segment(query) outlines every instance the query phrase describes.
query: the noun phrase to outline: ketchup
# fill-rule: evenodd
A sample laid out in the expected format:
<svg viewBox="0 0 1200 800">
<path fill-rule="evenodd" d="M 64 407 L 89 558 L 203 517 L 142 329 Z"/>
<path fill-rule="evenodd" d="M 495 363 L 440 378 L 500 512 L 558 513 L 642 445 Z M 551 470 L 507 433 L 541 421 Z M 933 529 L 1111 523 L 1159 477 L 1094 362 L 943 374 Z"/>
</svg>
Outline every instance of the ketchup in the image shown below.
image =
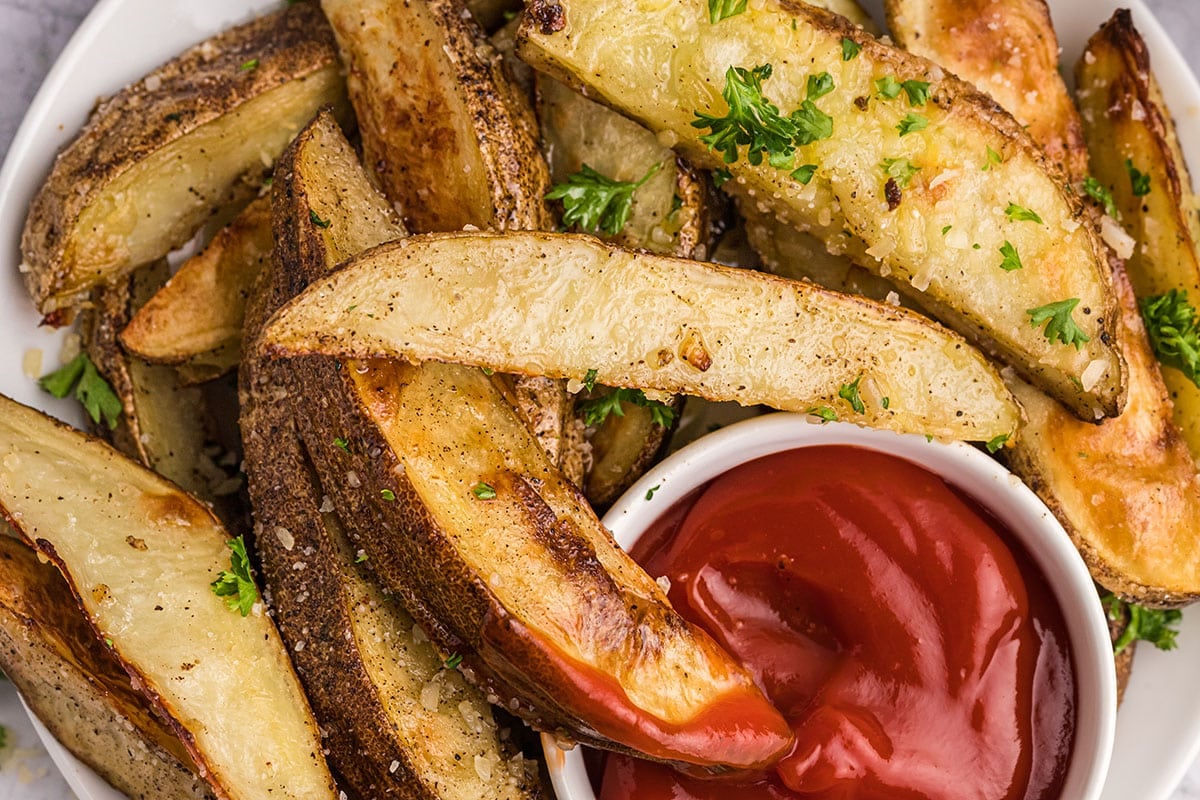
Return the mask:
<svg viewBox="0 0 1200 800">
<path fill-rule="evenodd" d="M 930 472 L 895 457 L 842 445 L 799 449 L 768 456 L 730 470 L 671 509 L 641 539 L 631 554 L 653 575 L 666 575 L 671 581 L 670 599 L 680 615 L 704 628 L 745 666 L 795 731 L 794 748 L 769 771 L 714 780 L 686 776 L 659 764 L 610 753 L 603 758 L 599 800 L 739 800 L 743 798 L 819 798 L 834 800 L 1054 800 L 1060 794 L 1072 746 L 1075 715 L 1075 688 L 1065 624 L 1044 580 L 1024 555 L 1010 548 L 996 522 Z"/>
</svg>

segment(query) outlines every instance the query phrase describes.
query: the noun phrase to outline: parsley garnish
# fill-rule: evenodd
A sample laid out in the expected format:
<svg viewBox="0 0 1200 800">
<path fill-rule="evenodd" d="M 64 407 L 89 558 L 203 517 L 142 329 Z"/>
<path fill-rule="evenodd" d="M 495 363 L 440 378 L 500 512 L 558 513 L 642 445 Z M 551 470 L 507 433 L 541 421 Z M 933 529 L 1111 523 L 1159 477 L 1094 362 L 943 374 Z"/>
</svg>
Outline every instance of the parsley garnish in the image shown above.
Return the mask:
<svg viewBox="0 0 1200 800">
<path fill-rule="evenodd" d="M 1136 196 L 1146 196 L 1150 191 L 1150 176 L 1138 170 L 1131 159 L 1126 159 L 1125 166 L 1130 177 L 1132 193 Z"/>
<path fill-rule="evenodd" d="M 887 397 L 883 397 L 881 400 L 881 405 L 884 410 L 889 409 L 890 405 L 890 399 Z"/>
<path fill-rule="evenodd" d="M 948 225 L 943 226 L 940 233 L 944 236 L 952 229 L 952 225 L 948 224 Z"/>
<path fill-rule="evenodd" d="M 444 663 L 445 669 L 457 669 L 464 659 L 459 653 L 453 653 Z"/>
<path fill-rule="evenodd" d="M 648 501 L 652 500 L 653 496 L 659 489 L 661 485 L 656 485 L 648 489 L 644 497 L 645 500 Z"/>
<path fill-rule="evenodd" d="M 792 171 L 791 177 L 795 179 L 801 183 L 806 185 L 811 182 L 817 168 L 817 164 L 805 164 Z"/>
<path fill-rule="evenodd" d="M 333 444 L 337 447 L 348 453 L 350 452 L 349 448 L 349 444 L 346 438 L 338 437 L 333 440 Z"/>
<path fill-rule="evenodd" d="M 242 63 L 239 68 L 239 71 L 250 71 L 258 68 L 260 62 L 258 58 L 253 58 Z"/>
<path fill-rule="evenodd" d="M 727 169 L 723 168 L 719 168 L 712 171 L 711 176 L 712 174 L 713 183 L 716 188 L 719 188 L 732 178 L 732 173 Z"/>
<path fill-rule="evenodd" d="M 248 616 L 258 599 L 258 591 L 251 574 L 249 561 L 243 537 L 239 536 L 226 542 L 231 551 L 231 569 L 221 571 L 216 579 L 210 585 L 214 593 L 219 597 L 226 597 L 226 604 L 232 610 L 239 611 L 243 617 Z"/>
<path fill-rule="evenodd" d="M 1109 620 L 1115 622 L 1123 621 L 1127 611 L 1129 616 L 1128 623 L 1121 635 L 1113 644 L 1114 654 L 1119 654 L 1136 640 L 1148 641 L 1160 650 L 1171 650 L 1177 647 L 1176 638 L 1179 632 L 1177 626 L 1182 620 L 1182 612 L 1177 609 L 1153 609 L 1125 602 L 1115 595 L 1110 594 L 1102 598 L 1102 603 Z"/>
<path fill-rule="evenodd" d="M 321 218 L 314 209 L 310 209 L 310 221 L 319 228 L 325 229 L 329 228 L 331 224 L 331 220 Z"/>
<path fill-rule="evenodd" d="M 393 490 L 386 488 L 382 489 L 380 493 L 383 500 L 390 502 L 394 502 L 396 500 L 396 496 Z"/>
<path fill-rule="evenodd" d="M 1178 369 L 1194 383 L 1200 386 L 1200 335 L 1197 330 L 1197 310 L 1188 302 L 1186 292 L 1172 290 L 1166 294 L 1141 298 L 1139 304 L 1152 348 L 1161 363 Z"/>
<path fill-rule="evenodd" d="M 366 562 L 368 560 L 368 556 L 364 551 L 360 550 L 356 555 L 354 563 L 358 564 Z"/>
<path fill-rule="evenodd" d="M 889 75 L 882 78 L 875 80 L 874 84 L 879 95 L 887 99 L 895 99 L 899 94 L 902 88 L 901 84 L 896 80 L 894 76 Z"/>
<path fill-rule="evenodd" d="M 805 413 L 819 417 L 824 422 L 837 421 L 837 414 L 833 409 L 827 406 L 810 407 Z"/>
<path fill-rule="evenodd" d="M 1106 214 L 1115 219 L 1119 219 L 1120 215 L 1111 192 L 1096 179 L 1094 177 L 1089 176 L 1085 179 L 1083 187 L 1086 193 L 1095 200 L 1103 205 Z"/>
<path fill-rule="evenodd" d="M 985 446 L 989 453 L 994 454 L 1004 447 L 1009 439 L 1009 434 L 1000 434 L 988 441 Z"/>
<path fill-rule="evenodd" d="M 1071 314 L 1079 302 L 1079 298 L 1070 298 L 1025 311 L 1031 316 L 1031 327 L 1037 327 L 1045 322 L 1044 336 L 1051 342 L 1058 340 L 1065 344 L 1074 345 L 1077 350 L 1090 339 L 1075 323 Z"/>
<path fill-rule="evenodd" d="M 842 385 L 838 392 L 839 397 L 847 401 L 855 412 L 861 414 L 865 413 L 865 406 L 860 396 L 859 389 L 859 385 L 862 379 L 861 374 L 854 382 Z"/>
<path fill-rule="evenodd" d="M 618 181 L 608 178 L 583 163 L 581 170 L 568 177 L 567 181 L 554 186 L 545 198 L 562 200 L 564 208 L 563 223 L 568 226 L 577 225 L 583 230 L 593 233 L 600 231 L 614 236 L 623 229 L 631 212 L 633 193 L 662 168 L 662 162 L 653 165 L 637 182 Z"/>
<path fill-rule="evenodd" d="M 67 364 L 59 369 L 40 378 L 38 382 L 41 388 L 57 398 L 64 398 L 71 394 L 83 405 L 93 422 L 100 425 L 101 418 L 110 430 L 116 428 L 123 410 L 123 404 L 106 380 L 100 374 L 86 353 L 81 352 Z"/>
<path fill-rule="evenodd" d="M 590 392 L 594 390 L 595 384 L 598 374 L 598 370 L 593 368 L 586 372 L 582 382 L 586 390 Z"/>
<path fill-rule="evenodd" d="M 910 104 L 914 106 L 924 105 L 928 99 L 930 83 L 925 81 L 911 79 L 904 81 L 900 84 L 907 96 Z"/>
<path fill-rule="evenodd" d="M 1010 201 L 1004 212 L 1010 221 L 1030 221 L 1039 224 L 1043 224 L 1043 220 L 1037 213 L 1033 211 L 1018 205 Z"/>
<path fill-rule="evenodd" d="M 1000 165 L 1003 161 L 1002 156 L 989 146 L 986 149 L 986 159 L 981 171 L 989 171 L 992 165 Z"/>
<path fill-rule="evenodd" d="M 730 66 L 726 73 L 726 83 L 722 93 L 730 111 L 722 118 L 696 112 L 691 126 L 700 129 L 709 128 L 711 132 L 698 138 L 712 150 L 722 153 L 724 163 L 733 163 L 738 159 L 738 146 L 747 146 L 746 158 L 753 165 L 759 165 L 765 152 L 773 163 L 785 163 L 795 151 L 792 141 L 796 134 L 796 123 L 780 114 L 780 110 L 762 95 L 762 82 L 770 78 L 773 66 L 766 64 L 750 69 Z"/>
<path fill-rule="evenodd" d="M 928 119 L 922 115 L 913 113 L 909 113 L 896 127 L 901 137 L 908 135 L 910 133 L 925 129 L 928 125 Z"/>
<path fill-rule="evenodd" d="M 477 499 L 484 500 L 491 500 L 496 498 L 497 494 L 493 487 L 486 483 L 481 481 L 472 488 L 472 493 Z"/>
<path fill-rule="evenodd" d="M 1000 267 L 1004 270 L 1009 272 L 1022 269 L 1023 265 L 1021 261 L 1016 247 L 1006 240 L 999 250 L 1003 258 Z"/>
<path fill-rule="evenodd" d="M 880 165 L 881 169 L 889 176 L 894 179 L 899 187 L 904 188 L 908 187 L 912 178 L 922 168 L 912 165 L 906 158 L 894 158 L 896 159 L 885 158 Z"/>
<path fill-rule="evenodd" d="M 711 24 L 715 24 L 725 19 L 742 13 L 746 10 L 747 4 L 747 0 L 708 0 L 709 18 Z"/>
<path fill-rule="evenodd" d="M 586 426 L 599 426 L 612 414 L 624 416 L 622 402 L 628 402 L 635 405 L 647 408 L 651 414 L 652 423 L 666 428 L 673 424 L 676 412 L 673 408 L 661 402 L 649 400 L 641 389 L 618 388 L 602 396 L 590 399 L 579 404 L 577 409 L 582 413 Z"/>
<path fill-rule="evenodd" d="M 821 140 L 831 138 L 833 131 L 833 121 L 832 117 L 819 109 L 810 99 L 806 99 L 797 110 L 793 112 L 790 118 L 795 124 L 796 131 L 795 136 L 796 144 L 805 145 Z"/>
<path fill-rule="evenodd" d="M 842 54 L 842 61 L 847 62 L 858 56 L 861 50 L 861 46 L 852 39 L 844 37 L 841 42 Z"/>
<path fill-rule="evenodd" d="M 807 99 L 815 100 L 833 91 L 835 86 L 832 76 L 827 72 L 822 72 L 817 74 L 807 76 L 806 93 Z"/>
</svg>

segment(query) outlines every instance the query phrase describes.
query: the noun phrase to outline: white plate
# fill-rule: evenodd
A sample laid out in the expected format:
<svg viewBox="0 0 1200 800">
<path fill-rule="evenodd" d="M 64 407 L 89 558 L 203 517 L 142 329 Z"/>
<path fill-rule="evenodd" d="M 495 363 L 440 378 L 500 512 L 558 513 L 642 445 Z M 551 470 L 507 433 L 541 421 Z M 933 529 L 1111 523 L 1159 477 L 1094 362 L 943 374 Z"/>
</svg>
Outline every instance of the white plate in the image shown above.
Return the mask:
<svg viewBox="0 0 1200 800">
<path fill-rule="evenodd" d="M 63 51 L 27 113 L 0 172 L 0 335 L 6 343 L 0 350 L 0 392 L 78 424 L 81 420 L 77 406 L 44 395 L 22 369 L 25 352 L 39 348 L 44 354 L 44 372 L 55 366 L 63 335 L 37 329 L 38 319 L 18 278 L 19 238 L 27 205 L 46 174 L 57 150 L 78 130 L 98 96 L 110 94 L 202 38 L 265 9 L 279 7 L 276 0 L 101 0 Z M 1178 650 L 1168 654 L 1141 647 L 1130 687 L 1119 715 L 1115 753 L 1103 800 L 1166 800 L 1200 750 L 1200 630 L 1200 613 L 1186 616 Z M 1138 0 L 1049 0 L 1062 43 L 1064 63 L 1073 64 L 1087 38 L 1118 7 L 1132 7 L 1136 24 L 1148 41 L 1156 72 L 1176 120 L 1188 162 L 1200 169 L 1200 85 L 1156 21 Z M 43 733 L 52 755 L 80 800 L 123 800 L 119 795 Z"/>
</svg>

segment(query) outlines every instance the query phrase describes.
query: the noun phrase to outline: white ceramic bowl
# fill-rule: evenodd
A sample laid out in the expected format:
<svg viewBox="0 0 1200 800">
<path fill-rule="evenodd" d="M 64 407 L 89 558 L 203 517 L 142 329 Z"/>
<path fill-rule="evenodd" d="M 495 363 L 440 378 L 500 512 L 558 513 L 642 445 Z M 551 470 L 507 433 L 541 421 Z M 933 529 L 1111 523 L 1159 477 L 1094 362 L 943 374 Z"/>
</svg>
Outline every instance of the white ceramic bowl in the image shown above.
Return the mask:
<svg viewBox="0 0 1200 800">
<path fill-rule="evenodd" d="M 620 545 L 628 550 L 660 515 L 693 490 L 738 465 L 766 455 L 797 448 L 824 445 L 848 445 L 878 451 L 903 458 L 933 472 L 974 499 L 1008 527 L 1042 571 L 1061 608 L 1070 640 L 1078 690 L 1075 744 L 1061 798 L 1065 800 L 1095 800 L 1100 797 L 1112 750 L 1116 717 L 1116 689 L 1111 648 L 1106 621 L 1089 573 L 1062 527 L 1032 491 L 983 452 L 967 444 L 931 442 L 922 437 L 871 430 L 844 423 L 819 424 L 802 415 L 778 413 L 737 423 L 697 440 L 661 462 L 620 498 L 603 520 Z M 550 737 L 543 736 L 543 745 L 558 800 L 595 800 L 579 747 L 564 753 Z M 651 487 L 657 487 L 650 501 L 645 498 Z"/>
</svg>

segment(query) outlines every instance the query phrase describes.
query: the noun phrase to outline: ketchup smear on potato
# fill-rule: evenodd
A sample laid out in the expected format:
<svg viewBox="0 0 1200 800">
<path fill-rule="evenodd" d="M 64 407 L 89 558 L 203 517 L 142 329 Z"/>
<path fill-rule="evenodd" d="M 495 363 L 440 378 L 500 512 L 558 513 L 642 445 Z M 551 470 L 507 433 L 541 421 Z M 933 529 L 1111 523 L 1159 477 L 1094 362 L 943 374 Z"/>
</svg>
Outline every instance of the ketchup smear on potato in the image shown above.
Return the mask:
<svg viewBox="0 0 1200 800">
<path fill-rule="evenodd" d="M 683 616 L 704 628 L 748 668 L 797 734 L 792 751 L 766 773 L 707 780 L 686 776 L 660 764 L 612 754 L 603 757 L 600 800 L 740 800 L 744 798 L 821 798 L 827 800 L 1051 800 L 1059 796 L 1072 747 L 1076 696 L 1065 624 L 1048 588 L 1028 558 L 1010 548 L 996 522 L 934 475 L 901 459 L 843 445 L 785 451 L 734 468 L 671 509 L 640 541 L 632 554 L 650 573 L 671 579 L 670 601 Z"/>
</svg>

